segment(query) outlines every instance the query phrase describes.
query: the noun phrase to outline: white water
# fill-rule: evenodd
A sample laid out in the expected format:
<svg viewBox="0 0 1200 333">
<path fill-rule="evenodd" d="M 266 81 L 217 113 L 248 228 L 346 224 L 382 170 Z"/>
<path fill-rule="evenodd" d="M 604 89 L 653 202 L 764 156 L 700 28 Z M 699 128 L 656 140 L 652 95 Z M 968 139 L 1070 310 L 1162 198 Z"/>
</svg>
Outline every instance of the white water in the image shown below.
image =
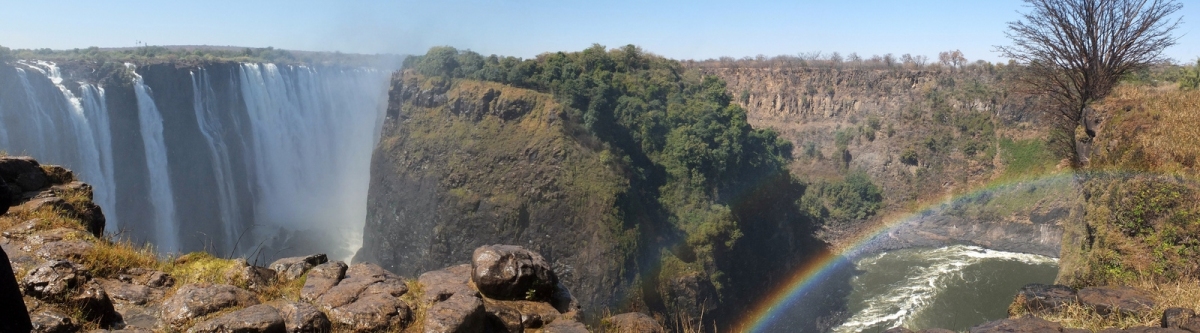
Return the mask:
<svg viewBox="0 0 1200 333">
<path fill-rule="evenodd" d="M 133 64 L 125 64 L 132 77 L 132 101 L 118 100 L 116 105 L 136 104 L 136 110 L 108 110 L 105 88 L 82 82 L 68 89 L 56 65 L 48 62 L 20 62 L 0 83 L 13 83 L 0 87 L 0 149 L 12 155 L 30 155 L 47 164 L 61 164 L 75 171 L 81 180 L 94 185 L 96 202 L 103 208 L 108 221 L 106 231 L 153 243 L 164 253 L 207 249 L 221 255 L 255 255 L 271 256 L 284 251 L 322 251 L 337 259 L 349 260 L 360 247 L 365 218 L 371 155 L 382 128 L 389 71 L 250 64 L 216 67 L 225 72 L 212 72 L 213 68 L 194 68 L 190 71 L 191 97 L 175 87 L 151 88 Z M 121 191 L 117 181 L 144 181 L 144 187 Z M 156 78 L 151 82 L 180 82 L 171 77 Z M 188 107 L 179 107 L 181 98 L 190 98 Z M 116 224 L 118 214 L 130 220 Z M 126 159 L 145 155 L 145 161 Z M 173 75 L 171 70 L 153 72 Z"/>
<path fill-rule="evenodd" d="M 238 235 L 237 218 L 236 214 L 239 210 L 232 170 L 231 156 L 228 147 L 222 137 L 226 131 L 213 105 L 216 95 L 211 86 L 206 70 L 200 68 L 198 74 L 191 72 L 194 98 L 193 106 L 200 131 L 207 143 L 217 187 L 219 216 L 220 222 L 223 227 L 224 235 L 222 242 L 226 249 L 231 249 Z"/>
<path fill-rule="evenodd" d="M 341 245 L 344 252 L 335 254 L 348 261 L 361 246 L 362 231 L 365 220 L 371 155 L 379 135 L 385 103 L 387 73 L 371 70 L 319 70 L 306 67 L 290 67 L 283 71 L 274 64 L 243 64 L 241 68 L 240 85 L 250 123 L 252 136 L 251 151 L 254 158 L 252 168 L 256 184 L 255 221 L 262 227 L 255 230 L 257 238 L 263 239 L 279 233 L 279 229 L 323 231 L 327 241 Z"/>
<path fill-rule="evenodd" d="M 79 87 L 83 97 L 78 97 L 63 84 L 63 79 L 57 65 L 51 62 L 38 61 L 32 63 L 19 61 L 16 71 L 24 98 L 20 103 L 12 103 L 6 109 L 0 102 L 0 149 L 12 155 L 35 155 L 42 163 L 62 165 L 73 170 L 79 179 L 93 185 L 95 202 L 107 212 L 115 211 L 114 172 L 112 163 L 111 132 L 104 96 L 103 89 L 81 82 Z M 57 91 L 43 89 L 32 82 L 26 69 L 38 72 L 51 82 Z M 110 230 L 115 230 L 117 224 L 115 215 L 108 214 L 106 227 Z"/>
<path fill-rule="evenodd" d="M 902 274 L 903 278 L 896 282 L 883 287 L 883 291 L 862 300 L 863 308 L 855 313 L 841 325 L 833 329 L 837 332 L 861 332 L 873 329 L 908 326 L 911 320 L 929 306 L 949 285 L 966 284 L 964 270 L 968 267 L 991 261 L 1005 261 L 1018 262 L 1030 265 L 1057 265 L 1057 259 L 1036 255 L 990 250 L 972 246 L 958 245 L 928 250 L 904 250 L 884 253 L 871 257 L 859 259 L 856 264 L 860 269 L 867 267 L 886 270 L 877 274 Z M 1015 293 L 1016 289 L 1004 292 Z M 1027 281 L 1020 284 L 1038 281 Z M 908 263 L 916 265 L 901 264 Z"/>
<path fill-rule="evenodd" d="M 150 88 L 145 86 L 142 76 L 136 73 L 134 64 L 126 63 L 134 78 L 134 90 L 137 102 L 140 131 L 145 151 L 149 180 L 149 195 L 151 207 L 153 212 L 156 237 L 154 242 L 160 251 L 166 253 L 179 252 L 179 238 L 177 218 L 167 156 L 167 148 L 163 134 L 163 118 L 154 102 Z"/>
</svg>

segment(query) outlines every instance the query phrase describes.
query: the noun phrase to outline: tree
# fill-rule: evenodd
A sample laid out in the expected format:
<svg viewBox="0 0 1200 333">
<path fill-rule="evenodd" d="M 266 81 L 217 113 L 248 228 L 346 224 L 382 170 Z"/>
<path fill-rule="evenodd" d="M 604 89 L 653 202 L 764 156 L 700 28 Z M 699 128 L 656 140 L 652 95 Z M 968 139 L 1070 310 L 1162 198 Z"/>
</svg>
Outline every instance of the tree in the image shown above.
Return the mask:
<svg viewBox="0 0 1200 333">
<path fill-rule="evenodd" d="M 1022 14 L 1022 20 L 1009 23 L 1006 33 L 1013 45 L 995 47 L 1002 55 L 1025 65 L 1025 73 L 1021 77 L 1029 92 L 1046 97 L 1052 104 L 1050 114 L 1070 140 L 1064 140 L 1070 147 L 1062 147 L 1076 163 L 1081 163 L 1087 156 L 1078 156 L 1074 141 L 1089 141 L 1095 134 L 1088 129 L 1086 138 L 1076 139 L 1074 133 L 1083 124 L 1087 105 L 1106 96 L 1123 75 L 1164 59 L 1161 52 L 1179 39 L 1172 34 L 1181 21 L 1170 17 L 1183 7 L 1174 0 L 1025 0 L 1031 12 Z"/>
<path fill-rule="evenodd" d="M 963 64 L 967 61 L 962 52 L 958 50 L 952 51 L 939 52 L 939 61 L 942 65 L 950 67 L 956 69 L 961 68 Z"/>
</svg>

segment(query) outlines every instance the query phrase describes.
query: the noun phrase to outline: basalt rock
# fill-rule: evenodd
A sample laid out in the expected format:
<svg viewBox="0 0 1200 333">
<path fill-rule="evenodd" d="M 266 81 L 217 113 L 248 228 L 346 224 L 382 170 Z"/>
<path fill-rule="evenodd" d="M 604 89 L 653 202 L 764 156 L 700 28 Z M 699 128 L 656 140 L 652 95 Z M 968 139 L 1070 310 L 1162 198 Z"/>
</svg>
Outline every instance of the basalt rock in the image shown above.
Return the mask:
<svg viewBox="0 0 1200 333">
<path fill-rule="evenodd" d="M 375 294 L 360 298 L 352 303 L 329 310 L 330 316 L 333 322 L 344 326 L 355 332 L 378 332 L 390 327 L 403 326 L 410 322 L 412 317 L 411 310 L 407 304 L 397 298 L 380 294 Z"/>
<path fill-rule="evenodd" d="M 555 321 L 562 317 L 560 313 L 548 303 L 528 301 L 508 301 L 484 299 L 484 306 L 488 316 L 494 322 L 500 323 L 511 333 L 519 333 L 527 329 L 541 328 L 545 325 Z"/>
<path fill-rule="evenodd" d="M 35 191 L 43 188 L 49 185 L 49 180 L 37 161 L 30 157 L 21 156 L 23 157 L 4 157 L 0 158 L 0 177 L 10 184 L 15 184 L 22 192 Z"/>
<path fill-rule="evenodd" d="M 1190 309 L 1173 307 L 1165 310 L 1164 311 L 1160 321 L 1161 328 L 1180 328 L 1195 316 L 1195 312 Z"/>
<path fill-rule="evenodd" d="M 284 321 L 278 310 L 268 305 L 260 304 L 241 309 L 198 324 L 187 331 L 191 333 L 222 333 L 229 332 L 262 333 L 283 333 L 287 332 Z"/>
<path fill-rule="evenodd" d="M 162 297 L 162 291 L 156 290 L 145 285 L 130 283 L 118 280 L 108 279 L 96 279 L 112 299 L 119 303 L 126 303 L 136 305 L 144 305 L 151 301 Z"/>
<path fill-rule="evenodd" d="M 189 284 L 182 286 L 170 297 L 165 300 L 162 305 L 162 319 L 173 325 L 183 324 L 192 319 L 222 310 L 230 307 L 255 305 L 259 304 L 256 297 L 248 291 L 229 285 L 216 285 L 208 283 L 200 283 L 198 284 Z"/>
<path fill-rule="evenodd" d="M 426 312 L 424 324 L 426 332 L 466 333 L 483 331 L 485 323 L 485 311 L 483 302 L 479 297 L 463 293 L 459 293 L 451 296 L 447 299 L 436 302 Z"/>
<path fill-rule="evenodd" d="M 90 280 L 90 274 L 77 265 L 67 261 L 51 260 L 38 266 L 28 273 L 22 281 L 22 286 L 26 295 L 43 300 L 52 299 L 62 299 L 66 297 L 78 287 Z"/>
<path fill-rule="evenodd" d="M 970 333 L 1009 333 L 1026 332 L 1030 333 L 1053 332 L 1064 332 L 1064 328 L 1060 324 L 1028 315 L 1014 319 L 1004 319 L 990 322 L 974 327 L 969 330 Z"/>
<path fill-rule="evenodd" d="M 1030 284 L 1021 288 L 1018 293 L 1016 301 L 1030 311 L 1038 312 L 1042 311 L 1049 312 L 1057 312 L 1067 305 L 1078 302 L 1077 292 L 1074 288 L 1060 285 Z"/>
<path fill-rule="evenodd" d="M 1081 304 L 1095 308 L 1096 312 L 1102 315 L 1107 315 L 1115 311 L 1128 315 L 1140 314 L 1149 311 L 1155 306 L 1156 302 L 1148 296 L 1141 292 L 1133 288 L 1125 287 L 1088 287 L 1078 291 L 1079 300 Z"/>
<path fill-rule="evenodd" d="M 478 297 L 478 292 L 470 288 L 468 284 L 471 276 L 471 266 L 468 264 L 464 264 L 424 273 L 419 276 L 418 281 L 423 287 L 422 301 L 427 302 L 438 302 L 446 300 L 457 294 L 466 294 L 474 297 Z"/>
<path fill-rule="evenodd" d="M 277 307 L 284 321 L 288 333 L 318 333 L 329 332 L 331 329 L 331 323 L 325 313 L 321 312 L 318 308 L 310 304 L 306 303 L 286 302 Z"/>
<path fill-rule="evenodd" d="M 479 291 L 489 298 L 504 300 L 547 300 L 556 290 L 558 280 L 550 266 L 541 255 L 518 246 L 506 245 L 493 245 L 476 248 L 472 257 L 472 280 Z"/>
<path fill-rule="evenodd" d="M 121 316 L 116 310 L 112 301 L 109 296 L 99 283 L 93 280 L 83 285 L 67 302 L 80 311 L 86 320 L 99 323 L 101 327 L 109 327 L 114 324 L 121 321 Z"/>
<path fill-rule="evenodd" d="M 328 262 L 328 257 L 324 254 L 315 254 L 310 256 L 282 258 L 270 264 L 268 267 L 276 272 L 283 280 L 293 280 L 300 277 L 314 267 Z"/>
<path fill-rule="evenodd" d="M 69 317 L 56 312 L 51 312 L 42 312 L 31 315 L 32 323 L 32 332 L 39 333 L 67 333 L 79 331 L 79 326 Z"/>
<path fill-rule="evenodd" d="M 1189 331 L 1178 329 L 1171 328 L 1149 327 L 1132 327 L 1124 329 L 1114 328 L 1110 328 L 1099 331 L 1101 333 L 1190 333 Z"/>
<path fill-rule="evenodd" d="M 80 240 L 61 240 L 47 243 L 41 246 L 35 253 L 38 257 L 49 260 L 80 260 L 90 251 L 95 247 L 91 242 Z"/>
<path fill-rule="evenodd" d="M 252 290 L 259 290 L 265 287 L 275 280 L 276 272 L 271 269 L 252 265 L 244 259 L 237 259 L 234 264 L 224 274 L 227 280 L 236 281 L 242 281 L 246 283 L 248 288 Z"/>
<path fill-rule="evenodd" d="M 588 331 L 585 325 L 572 320 L 557 320 L 543 327 L 542 332 L 545 333 L 587 333 Z"/>
<path fill-rule="evenodd" d="M 301 299 L 307 301 L 313 301 L 337 284 L 345 275 L 347 267 L 342 261 L 335 261 L 319 265 L 313 268 L 308 274 L 300 295 Z"/>
<path fill-rule="evenodd" d="M 637 312 L 631 312 L 617 315 L 604 319 L 608 326 L 617 332 L 629 332 L 664 333 L 664 328 L 653 318 L 645 314 Z"/>
</svg>

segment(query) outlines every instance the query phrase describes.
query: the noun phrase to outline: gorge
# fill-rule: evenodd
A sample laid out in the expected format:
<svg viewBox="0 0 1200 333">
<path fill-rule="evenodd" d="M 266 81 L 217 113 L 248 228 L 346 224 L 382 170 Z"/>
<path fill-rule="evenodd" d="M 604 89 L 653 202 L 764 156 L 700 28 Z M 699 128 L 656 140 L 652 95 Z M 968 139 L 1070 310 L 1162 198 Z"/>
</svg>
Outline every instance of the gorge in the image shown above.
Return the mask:
<svg viewBox="0 0 1200 333">
<path fill-rule="evenodd" d="M 886 250 L 966 245 L 1057 257 L 1063 221 L 1078 213 L 1076 198 L 1063 195 L 1062 183 L 1030 181 L 970 192 L 983 184 L 1047 170 L 1044 156 L 1021 156 L 1032 170 L 1012 170 L 1014 146 L 1036 144 L 1041 128 L 1029 125 L 1032 102 L 1009 95 L 1003 84 L 1003 69 L 981 65 L 960 70 L 853 67 L 726 68 L 664 59 L 631 46 L 611 50 L 596 46 L 580 52 L 546 54 L 530 60 L 435 48 L 423 57 L 410 57 L 402 67 L 226 61 L 108 62 L 24 60 L 0 67 L 0 150 L 66 166 L 96 188 L 95 199 L 109 217 L 108 235 L 153 244 L 162 257 L 196 251 L 259 262 L 320 252 L 347 262 L 374 263 L 406 278 L 461 263 L 473 249 L 492 244 L 517 244 L 541 253 L 583 308 L 583 319 L 596 322 L 604 311 L 634 310 L 673 316 L 659 320 L 678 327 L 705 317 L 719 330 L 747 330 L 748 304 L 763 306 L 811 263 L 826 258 L 849 263 Z M 807 306 L 791 313 L 783 327 L 802 332 L 831 330 L 860 312 L 852 279 L 862 270 L 845 264 L 805 297 Z"/>
</svg>

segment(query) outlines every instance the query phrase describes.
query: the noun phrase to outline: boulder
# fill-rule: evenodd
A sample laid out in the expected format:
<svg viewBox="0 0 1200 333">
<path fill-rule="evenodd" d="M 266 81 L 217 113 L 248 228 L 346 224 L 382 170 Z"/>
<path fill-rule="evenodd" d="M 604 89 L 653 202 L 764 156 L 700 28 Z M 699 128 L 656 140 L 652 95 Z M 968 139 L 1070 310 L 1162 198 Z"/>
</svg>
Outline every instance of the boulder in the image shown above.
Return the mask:
<svg viewBox="0 0 1200 333">
<path fill-rule="evenodd" d="M 558 320 L 545 325 L 542 330 L 542 333 L 588 333 L 586 326 L 578 322 L 571 320 Z"/>
<path fill-rule="evenodd" d="M 885 330 L 881 333 L 914 333 L 913 331 L 903 327 L 896 327 Z"/>
<path fill-rule="evenodd" d="M 182 286 L 171 296 L 162 303 L 162 319 L 173 325 L 181 325 L 195 318 L 227 308 L 237 306 L 258 305 L 256 297 L 250 292 L 231 285 L 203 283 L 198 284 L 189 284 Z"/>
<path fill-rule="evenodd" d="M 89 321 L 96 322 L 102 327 L 106 328 L 121 321 L 121 315 L 116 311 L 112 301 L 107 293 L 97 281 L 91 280 L 86 283 L 70 298 L 68 302 L 81 312 L 82 316 Z"/>
<path fill-rule="evenodd" d="M 435 303 L 426 311 L 424 325 L 426 332 L 466 333 L 483 331 L 485 323 L 485 310 L 482 300 L 476 296 L 464 293 L 457 293 L 447 299 Z"/>
<path fill-rule="evenodd" d="M 474 251 L 472 258 L 472 273 L 471 278 L 479 292 L 490 298 L 504 300 L 546 300 L 556 291 L 558 280 L 550 266 L 542 256 L 518 246 L 504 245 L 481 246 Z"/>
<path fill-rule="evenodd" d="M 80 327 L 69 317 L 59 313 L 46 311 L 34 314 L 30 316 L 32 320 L 32 332 L 37 333 L 69 333 L 78 331 Z"/>
<path fill-rule="evenodd" d="M 349 304 L 361 297 L 368 295 L 384 295 L 392 297 L 399 297 L 407 292 L 407 285 L 397 276 L 376 265 L 367 263 L 360 263 L 349 267 L 346 271 L 343 279 L 316 298 L 315 304 L 326 310 Z"/>
<path fill-rule="evenodd" d="M 464 265 L 453 266 L 440 270 L 427 272 L 422 274 L 418 277 L 418 281 L 423 288 L 422 300 L 425 302 L 438 302 L 446 300 L 456 294 L 466 294 L 474 296 L 479 294 L 468 286 L 471 275 L 471 264 L 462 264 Z"/>
<path fill-rule="evenodd" d="M 616 332 L 631 332 L 664 333 L 665 331 L 661 324 L 657 322 L 654 318 L 642 313 L 634 312 L 612 316 L 603 320 Z"/>
<path fill-rule="evenodd" d="M 1077 302 L 1077 291 L 1073 288 L 1066 286 L 1059 285 L 1029 284 L 1020 289 L 1017 296 L 1016 302 L 1033 312 L 1058 312 L 1068 305 Z"/>
<path fill-rule="evenodd" d="M 6 253 L 0 247 L 0 308 L 5 310 L 0 312 L 0 332 L 29 332 L 32 328 L 31 321 L 23 299 L 21 291 Z"/>
<path fill-rule="evenodd" d="M 90 274 L 77 265 L 67 261 L 51 260 L 38 266 L 28 273 L 22 281 L 22 286 L 26 295 L 43 300 L 52 299 L 62 299 L 67 297 L 78 287 L 90 280 Z"/>
<path fill-rule="evenodd" d="M 1193 310 L 1184 308 L 1173 307 L 1165 310 L 1164 311 L 1160 321 L 1161 328 L 1180 328 L 1196 315 Z"/>
<path fill-rule="evenodd" d="M 546 302 L 522 301 L 504 301 L 500 300 L 484 299 L 484 306 L 488 316 L 492 322 L 501 323 L 507 328 L 509 332 L 521 332 L 527 328 L 540 328 L 547 323 L 557 320 L 561 317 L 559 311 Z"/>
<path fill-rule="evenodd" d="M 61 240 L 47 243 L 41 246 L 34 254 L 44 259 L 51 260 L 80 260 L 95 247 L 91 242 L 80 240 Z"/>
<path fill-rule="evenodd" d="M 946 329 L 938 328 L 929 328 L 925 329 L 921 329 L 915 333 L 956 333 L 955 331 Z"/>
<path fill-rule="evenodd" d="M 41 167 L 46 178 L 49 184 L 67 184 L 73 182 L 75 179 L 73 172 L 59 165 L 43 165 Z"/>
<path fill-rule="evenodd" d="M 0 157 L 0 178 L 3 178 L 7 183 L 15 185 L 23 192 L 34 191 L 39 190 L 49 185 L 49 180 L 37 161 L 30 157 L 23 156 L 21 157 Z"/>
<path fill-rule="evenodd" d="M 1101 315 L 1107 315 L 1118 310 L 1121 314 L 1130 315 L 1144 314 L 1152 310 L 1156 303 L 1147 295 L 1142 292 L 1132 288 L 1126 287 L 1089 287 L 1078 290 L 1078 297 L 1081 304 L 1092 307 Z"/>
<path fill-rule="evenodd" d="M 397 298 L 387 295 L 375 294 L 360 298 L 349 304 L 332 309 L 328 311 L 331 321 L 340 324 L 354 332 L 379 332 L 391 327 L 402 327 L 411 321 L 412 314 L 408 305 Z"/>
<path fill-rule="evenodd" d="M 1013 319 L 1004 319 L 990 322 L 977 326 L 973 327 L 968 331 L 971 333 L 1003 333 L 1026 332 L 1030 333 L 1053 332 L 1064 332 L 1064 328 L 1059 324 L 1029 315 L 1022 316 L 1024 317 Z"/>
<path fill-rule="evenodd" d="M 136 305 L 144 305 L 153 300 L 162 296 L 161 292 L 147 286 L 110 279 L 96 279 L 112 299 L 119 303 L 124 303 Z"/>
<path fill-rule="evenodd" d="M 328 257 L 324 254 L 315 254 L 310 256 L 282 258 L 277 260 L 269 265 L 268 267 L 276 272 L 280 278 L 286 281 L 298 278 L 314 267 L 328 262 Z"/>
<path fill-rule="evenodd" d="M 331 323 L 325 313 L 321 312 L 317 307 L 307 303 L 286 302 L 277 306 L 284 321 L 287 332 L 292 333 L 316 333 L 329 332 L 331 329 Z"/>
<path fill-rule="evenodd" d="M 319 265 L 311 269 L 307 276 L 305 284 L 302 288 L 300 296 L 302 300 L 309 301 L 314 301 L 344 278 L 347 267 L 342 261 L 334 261 Z"/>
<path fill-rule="evenodd" d="M 216 318 L 199 323 L 187 331 L 191 333 L 223 333 L 227 332 L 252 333 L 287 333 L 284 320 L 277 309 L 264 304 L 259 304 L 222 315 Z"/>
<path fill-rule="evenodd" d="M 174 286 L 175 280 L 172 276 L 164 272 L 158 271 L 151 271 L 140 275 L 139 283 L 143 284 L 149 287 L 156 288 L 166 288 Z"/>
<path fill-rule="evenodd" d="M 251 265 L 245 258 L 238 258 L 233 265 L 224 272 L 224 276 L 227 281 L 237 281 L 244 282 L 250 290 L 260 290 L 268 286 L 275 280 L 276 272 L 268 268 Z"/>
</svg>

